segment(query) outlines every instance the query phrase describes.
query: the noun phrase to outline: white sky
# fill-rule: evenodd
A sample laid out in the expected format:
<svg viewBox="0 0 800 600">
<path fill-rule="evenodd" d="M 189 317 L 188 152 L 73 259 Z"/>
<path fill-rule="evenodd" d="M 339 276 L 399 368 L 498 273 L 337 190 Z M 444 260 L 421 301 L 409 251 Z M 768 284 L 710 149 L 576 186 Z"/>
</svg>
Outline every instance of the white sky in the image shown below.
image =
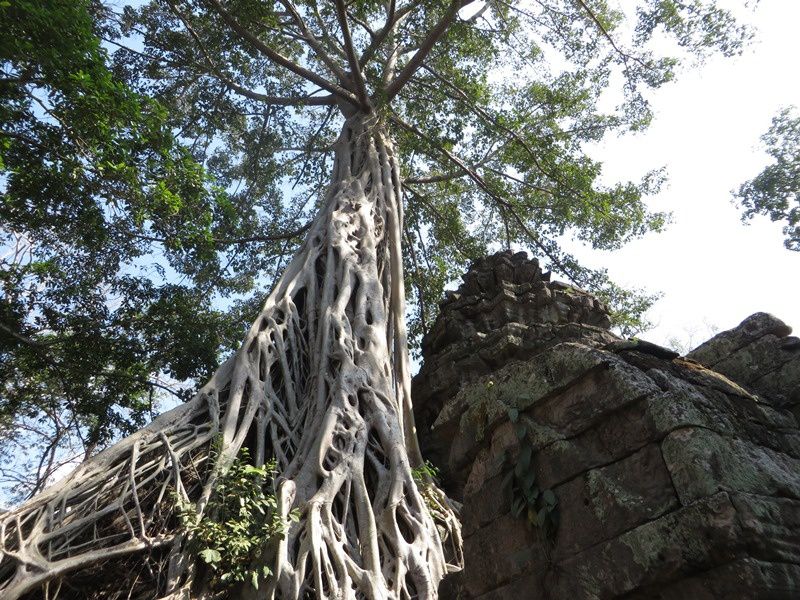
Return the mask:
<svg viewBox="0 0 800 600">
<path fill-rule="evenodd" d="M 637 179 L 649 169 L 666 165 L 670 183 L 650 203 L 651 209 L 672 211 L 673 222 L 662 234 L 650 234 L 614 252 L 576 251 L 588 266 L 607 267 L 613 280 L 621 284 L 645 288 L 665 294 L 648 315 L 657 326 L 643 335 L 645 339 L 669 345 L 670 337 L 691 348 L 709 337 L 711 328 L 729 329 L 757 310 L 773 313 L 800 331 L 800 253 L 785 250 L 780 225 L 762 216 L 743 226 L 730 192 L 758 172 L 770 161 L 758 140 L 780 108 L 792 104 L 800 106 L 800 78 L 798 74 L 800 43 L 797 27 L 800 22 L 800 2 L 796 0 L 762 0 L 754 12 L 743 11 L 743 19 L 757 27 L 756 41 L 741 57 L 730 59 L 715 57 L 693 70 L 688 70 L 651 96 L 656 119 L 644 134 L 608 139 L 592 150 L 593 157 L 605 163 L 604 175 L 611 181 Z"/>
</svg>

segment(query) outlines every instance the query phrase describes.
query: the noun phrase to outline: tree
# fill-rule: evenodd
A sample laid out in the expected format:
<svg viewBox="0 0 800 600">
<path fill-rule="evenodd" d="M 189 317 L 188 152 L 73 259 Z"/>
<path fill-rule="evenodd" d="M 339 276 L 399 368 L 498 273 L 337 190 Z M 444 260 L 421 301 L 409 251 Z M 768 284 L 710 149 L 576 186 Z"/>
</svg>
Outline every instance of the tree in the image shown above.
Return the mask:
<svg viewBox="0 0 800 600">
<path fill-rule="evenodd" d="M 255 559 L 257 577 L 234 593 L 283 598 L 433 598 L 442 575 L 460 563 L 459 527 L 452 506 L 429 478 L 413 476 L 424 465 L 417 446 L 409 388 L 404 266 L 410 269 L 422 324 L 452 267 L 495 240 L 530 246 L 570 279 L 603 285 L 603 274 L 585 270 L 558 246 L 558 236 L 569 233 L 598 247 L 609 248 L 662 225 L 664 216 L 647 212 L 641 196 L 658 185 L 657 173 L 639 183 L 604 188 L 597 183 L 601 167 L 583 155 L 580 144 L 612 130 L 644 127 L 650 116 L 641 90 L 670 80 L 676 60 L 650 54 L 644 46 L 657 30 L 665 30 L 697 55 L 713 47 L 729 54 L 739 50 L 748 33 L 712 4 L 654 0 L 641 5 L 630 45 L 622 42 L 623 14 L 598 1 L 478 2 L 472 0 L 347 2 L 165 1 L 107 16 L 107 39 L 126 48 L 115 54 L 115 73 L 166 107 L 168 122 L 236 208 L 267 197 L 266 213 L 291 229 L 306 213 L 314 213 L 305 240 L 275 285 L 240 348 L 190 400 L 82 465 L 74 474 L 3 517 L 0 589 L 11 600 L 41 589 L 58 591 L 61 597 L 213 597 L 218 549 L 197 550 L 181 525 L 189 504 L 199 520 L 214 519 L 218 488 L 244 448 L 257 466 L 273 460 L 277 474 L 274 507 L 286 532 Z M 618 68 L 625 82 L 626 100 L 614 114 L 601 114 L 596 102 Z M 293 179 L 298 198 L 275 199 L 285 177 Z M 564 62 L 564 69 L 547 68 L 554 59 Z M 172 229 L 159 238 L 170 248 Z"/>
<path fill-rule="evenodd" d="M 784 244 L 788 250 L 800 251 L 800 116 L 795 115 L 795 108 L 784 108 L 772 121 L 770 128 L 761 138 L 769 155 L 776 161 L 766 167 L 751 180 L 741 185 L 736 195 L 743 209 L 742 221 L 751 219 L 758 214 L 768 215 L 772 221 L 781 221 L 785 223 L 783 232 L 786 237 Z"/>
<path fill-rule="evenodd" d="M 102 6 L 82 1 L 68 2 L 21 0 L 0 5 L 0 193 L 0 237 L 3 249 L 0 265 L 0 381 L 0 478 L 18 499 L 36 492 L 64 465 L 86 458 L 122 435 L 133 433 L 153 416 L 159 397 L 169 393 L 178 402 L 193 396 L 191 381 L 206 379 L 219 364 L 219 351 L 234 350 L 257 308 L 243 303 L 223 310 L 214 298 L 249 291 L 256 274 L 270 268 L 293 234 L 273 212 L 262 211 L 263 203 L 234 205 L 172 130 L 165 106 L 134 90 L 111 71 L 111 58 L 99 39 L 113 29 Z"/>
<path fill-rule="evenodd" d="M 173 241 L 176 253 L 187 238 L 202 239 L 210 228 L 201 217 L 215 209 L 215 198 L 204 188 L 202 169 L 175 142 L 166 123 L 163 107 L 129 89 L 111 74 L 87 2 L 17 2 L 0 4 L 0 59 L 4 68 L 0 82 L 0 167 L 3 173 L 1 219 L 4 253 L 0 266 L 3 295 L 0 301 L 0 377 L 4 383 L 0 399 L 3 475 L 10 477 L 18 442 L 28 446 L 32 479 L 17 482 L 20 493 L 36 493 L 63 462 L 87 457 L 117 435 L 135 432 L 152 412 L 153 392 L 161 385 L 153 376 L 167 371 L 179 378 L 208 376 L 217 365 L 217 350 L 238 334 L 198 292 L 183 285 L 157 286 L 132 266 L 148 249 L 144 220 L 167 236 L 171 220 L 183 218 L 191 223 Z M 190 359 L 167 352 L 160 337 L 193 347 Z M 187 251 L 209 254 L 197 241 L 185 245 Z M 192 264 L 210 262 L 206 255 Z M 31 449 L 44 446 L 39 455 Z"/>
</svg>

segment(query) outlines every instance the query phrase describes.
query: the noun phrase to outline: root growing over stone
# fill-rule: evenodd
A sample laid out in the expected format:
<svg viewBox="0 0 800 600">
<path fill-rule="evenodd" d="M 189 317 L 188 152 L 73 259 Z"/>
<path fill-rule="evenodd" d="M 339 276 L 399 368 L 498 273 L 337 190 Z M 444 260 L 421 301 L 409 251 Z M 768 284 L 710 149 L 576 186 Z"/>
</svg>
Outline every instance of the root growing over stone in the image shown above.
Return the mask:
<svg viewBox="0 0 800 600">
<path fill-rule="evenodd" d="M 375 116 L 355 115 L 347 121 L 337 145 L 332 186 L 304 244 L 274 288 L 239 351 L 223 365 L 191 401 L 159 417 L 152 424 L 86 462 L 72 476 L 0 518 L 0 595 L 5 600 L 24 598 L 212 598 L 203 564 L 189 551 L 177 517 L 176 497 L 196 503 L 201 515 L 219 477 L 245 444 L 258 465 L 274 457 L 278 466 L 278 508 L 286 522 L 286 536 L 261 558 L 274 573 L 257 588 L 244 586 L 235 596 L 277 599 L 389 599 L 436 598 L 439 579 L 461 563 L 459 524 L 444 495 L 430 483 L 424 502 L 411 471 L 422 463 L 413 424 L 405 331 L 401 245 L 402 209 L 398 162 L 392 146 Z M 219 454 L 209 454 L 214 438 L 222 440 Z M 292 508 L 302 515 L 297 524 L 287 519 Z"/>
</svg>

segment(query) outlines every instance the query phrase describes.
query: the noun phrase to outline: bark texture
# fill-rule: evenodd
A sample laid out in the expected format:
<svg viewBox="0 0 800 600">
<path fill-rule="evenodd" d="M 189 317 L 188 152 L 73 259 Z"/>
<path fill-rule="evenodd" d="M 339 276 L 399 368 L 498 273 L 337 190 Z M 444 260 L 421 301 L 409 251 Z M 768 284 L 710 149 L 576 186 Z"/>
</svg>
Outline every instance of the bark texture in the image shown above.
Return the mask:
<svg viewBox="0 0 800 600">
<path fill-rule="evenodd" d="M 406 338 L 401 247 L 402 209 L 398 163 L 392 145 L 375 115 L 349 117 L 338 142 L 333 181 L 307 240 L 270 295 L 237 354 L 221 367 L 193 400 L 159 417 L 149 426 L 82 465 L 74 474 L 0 519 L 0 596 L 6 600 L 21 598 L 210 598 L 202 564 L 190 553 L 177 521 L 175 495 L 196 503 L 201 514 L 218 478 L 245 444 L 258 465 L 273 457 L 277 461 L 279 509 L 286 522 L 287 536 L 262 557 L 274 574 L 256 589 L 242 588 L 231 595 L 258 598 L 358 598 L 381 599 L 436 598 L 439 579 L 461 563 L 460 526 L 445 496 L 429 481 L 421 495 L 411 470 L 421 463 L 411 407 Z M 222 438 L 219 455 L 209 454 L 212 439 Z M 299 508 L 301 520 L 290 523 L 288 513 Z"/>
</svg>

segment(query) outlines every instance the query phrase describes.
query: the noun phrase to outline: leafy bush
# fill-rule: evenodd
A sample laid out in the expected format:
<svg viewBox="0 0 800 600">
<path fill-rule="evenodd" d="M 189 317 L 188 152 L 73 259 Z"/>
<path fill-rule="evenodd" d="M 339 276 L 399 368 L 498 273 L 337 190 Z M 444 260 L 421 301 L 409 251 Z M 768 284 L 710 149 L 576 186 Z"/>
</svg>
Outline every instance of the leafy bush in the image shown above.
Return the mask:
<svg viewBox="0 0 800 600">
<path fill-rule="evenodd" d="M 179 518 L 187 533 L 196 555 L 209 566 L 211 573 L 211 586 L 217 589 L 234 583 L 248 582 L 257 590 L 260 577 L 269 577 L 272 573 L 268 566 L 257 564 L 269 545 L 283 538 L 285 534 L 285 524 L 278 511 L 275 490 L 276 465 L 273 461 L 259 467 L 250 464 L 250 456 L 246 448 L 242 448 L 239 455 L 218 482 L 202 516 L 198 515 L 195 503 L 178 502 Z M 297 520 L 298 514 L 294 510 L 290 514 L 291 520 Z M 218 454 L 214 450 L 212 460 Z"/>
</svg>

